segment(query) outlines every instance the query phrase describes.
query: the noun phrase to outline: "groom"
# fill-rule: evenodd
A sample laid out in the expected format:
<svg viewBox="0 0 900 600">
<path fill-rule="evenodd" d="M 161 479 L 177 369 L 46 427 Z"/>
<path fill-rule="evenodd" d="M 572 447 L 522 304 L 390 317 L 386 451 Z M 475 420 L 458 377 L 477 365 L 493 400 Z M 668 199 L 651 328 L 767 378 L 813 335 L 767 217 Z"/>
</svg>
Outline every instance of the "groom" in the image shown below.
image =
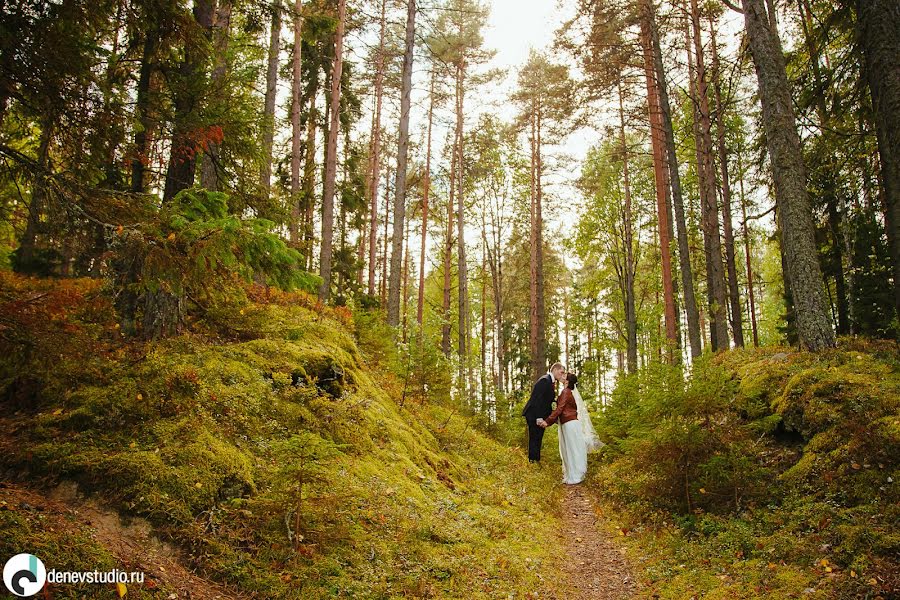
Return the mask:
<svg viewBox="0 0 900 600">
<path fill-rule="evenodd" d="M 536 423 L 540 419 L 546 419 L 552 412 L 552 403 L 555 399 L 555 381 L 563 381 L 566 374 L 566 369 L 561 363 L 555 362 L 549 372 L 540 378 L 534 385 L 531 395 L 522 412 L 527 424 L 529 445 L 528 452 L 529 462 L 536 463 L 540 462 L 540 456 L 544 429 Z"/>
</svg>

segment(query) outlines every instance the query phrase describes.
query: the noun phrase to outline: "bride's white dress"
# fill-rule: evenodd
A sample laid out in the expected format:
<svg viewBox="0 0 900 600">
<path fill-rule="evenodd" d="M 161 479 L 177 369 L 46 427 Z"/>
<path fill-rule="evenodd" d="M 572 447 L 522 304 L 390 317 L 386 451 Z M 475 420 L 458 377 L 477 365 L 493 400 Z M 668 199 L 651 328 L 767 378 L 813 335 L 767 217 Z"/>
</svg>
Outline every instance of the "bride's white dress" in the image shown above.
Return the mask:
<svg viewBox="0 0 900 600">
<path fill-rule="evenodd" d="M 559 450 L 562 461 L 563 477 L 563 484 L 574 484 L 581 483 L 585 476 L 587 468 L 587 452 L 600 448 L 603 444 L 598 438 L 585 404 L 578 390 L 572 390 L 576 403 L 578 418 L 561 425 L 559 431 Z"/>
<path fill-rule="evenodd" d="M 577 388 L 572 390 L 576 403 L 578 414 L 578 419 L 582 426 L 582 432 L 586 447 L 588 453 L 599 449 L 605 445 L 598 437 L 591 420 L 590 414 L 580 393 Z"/>
</svg>

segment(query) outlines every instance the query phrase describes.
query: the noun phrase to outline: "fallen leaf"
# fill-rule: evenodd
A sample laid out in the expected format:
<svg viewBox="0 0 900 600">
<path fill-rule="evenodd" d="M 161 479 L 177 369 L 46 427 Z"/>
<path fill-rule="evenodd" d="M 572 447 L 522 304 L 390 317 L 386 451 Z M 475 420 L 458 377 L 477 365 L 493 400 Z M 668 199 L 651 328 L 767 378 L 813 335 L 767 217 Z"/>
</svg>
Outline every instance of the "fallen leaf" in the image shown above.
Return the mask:
<svg viewBox="0 0 900 600">
<path fill-rule="evenodd" d="M 57 416 L 61 415 L 64 411 L 64 409 L 63 408 L 59 408 L 55 410 L 54 410 L 52 414 L 55 416 Z"/>
<path fill-rule="evenodd" d="M 127 587 L 122 583 L 117 583 L 115 584 L 118 597 L 120 598 L 124 597 L 127 593 Z"/>
</svg>

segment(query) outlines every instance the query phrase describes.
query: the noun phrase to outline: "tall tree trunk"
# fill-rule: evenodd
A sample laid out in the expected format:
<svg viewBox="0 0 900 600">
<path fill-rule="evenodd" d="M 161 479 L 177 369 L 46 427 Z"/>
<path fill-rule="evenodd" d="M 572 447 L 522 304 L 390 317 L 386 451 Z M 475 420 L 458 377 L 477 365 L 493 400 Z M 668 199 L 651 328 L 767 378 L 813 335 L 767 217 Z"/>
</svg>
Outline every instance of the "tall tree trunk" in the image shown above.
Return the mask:
<svg viewBox="0 0 900 600">
<path fill-rule="evenodd" d="M 380 180 L 381 154 L 381 117 L 382 113 L 386 30 L 386 0 L 382 0 L 381 7 L 379 47 L 376 57 L 375 92 L 375 109 L 371 143 L 369 190 L 370 198 L 370 209 L 368 291 L 369 295 L 374 296 L 376 281 L 377 231 L 378 223 L 378 185 Z"/>
<path fill-rule="evenodd" d="M 635 285 L 635 267 L 632 213 L 632 204 L 628 152 L 625 134 L 624 105 L 623 94 L 621 83 L 621 73 L 618 81 L 620 136 L 623 165 L 624 207 L 623 219 L 624 239 L 624 296 L 626 328 L 627 365 L 629 374 L 636 373 L 638 368 L 637 331 L 637 321 L 634 289 Z"/>
<path fill-rule="evenodd" d="M 403 245 L 404 246 L 403 255 L 402 298 L 402 320 L 403 342 L 406 343 L 408 338 L 408 306 L 409 298 L 408 289 L 409 285 L 410 241 L 409 235 L 410 231 L 410 219 L 405 222 Z"/>
<path fill-rule="evenodd" d="M 650 30 L 657 84 L 665 143 L 675 222 L 677 226 L 677 234 L 679 261 L 691 357 L 695 359 L 702 355 L 701 334 L 698 308 L 695 295 L 693 271 L 690 259 L 690 252 L 683 197 L 670 104 L 659 36 L 651 0 L 648 4 L 651 11 Z"/>
<path fill-rule="evenodd" d="M 299 175 L 299 163 L 296 163 L 301 150 L 299 146 L 300 134 L 299 121 L 292 137 L 292 171 L 291 194 L 297 197 L 299 202 L 302 198 L 304 238 L 302 247 L 307 259 L 307 270 L 312 271 L 312 264 L 314 233 L 314 224 L 313 220 L 316 179 L 316 123 L 318 112 L 316 105 L 317 92 L 313 91 L 309 100 L 306 127 L 307 127 L 305 148 L 304 169 L 301 193 Z M 292 128 L 294 119 L 292 107 Z M 299 93 L 299 84 L 296 89 Z"/>
<path fill-rule="evenodd" d="M 736 257 L 732 218 L 732 194 L 728 164 L 728 157 L 725 139 L 725 122 L 724 118 L 725 108 L 722 97 L 721 89 L 720 66 L 717 45 L 716 31 L 713 18 L 710 14 L 709 19 L 711 34 L 712 72 L 716 110 L 717 144 L 722 191 L 722 203 L 723 240 L 725 247 L 725 255 L 728 289 L 728 295 L 731 311 L 732 334 L 737 347 L 744 347 L 743 323 L 737 276 Z"/>
<path fill-rule="evenodd" d="M 541 110 L 539 101 L 534 101 L 530 115 L 531 127 L 531 225 L 530 243 L 531 245 L 530 264 L 530 336 L 531 374 L 532 378 L 539 376 L 547 369 L 546 340 L 543 294 L 543 253 L 542 230 L 541 181 Z"/>
<path fill-rule="evenodd" d="M 432 134 L 435 95 L 436 70 L 432 67 L 430 89 L 426 149 L 426 159 L 422 205 L 422 223 L 419 271 L 419 283 L 417 307 L 417 322 L 420 328 L 423 322 L 424 306 L 425 278 L 429 200 L 431 181 L 431 168 Z"/>
<path fill-rule="evenodd" d="M 665 314 L 666 335 L 669 345 L 667 353 L 671 361 L 680 347 L 680 339 L 678 323 L 678 313 L 673 282 L 671 251 L 671 245 L 668 203 L 668 191 L 669 179 L 666 173 L 665 156 L 665 142 L 659 100 L 658 86 L 655 74 L 651 33 L 651 8 L 648 0 L 643 0 L 641 8 L 641 35 L 648 103 L 648 109 L 651 132 L 651 141 L 656 189 L 657 209 Z"/>
<path fill-rule="evenodd" d="M 737 154 L 739 178 L 739 186 L 742 215 L 742 232 L 744 239 L 746 266 L 748 299 L 753 340 L 754 346 L 758 348 L 759 344 L 755 299 L 753 271 L 751 260 L 752 252 L 747 213 L 747 205 L 744 187 L 744 173 L 742 161 L 743 148 L 739 148 Z"/>
<path fill-rule="evenodd" d="M 502 341 L 502 314 L 497 267 L 492 247 L 490 246 L 485 232 L 484 231 L 483 241 L 485 248 L 487 265 L 490 270 L 492 299 L 494 306 L 493 318 L 494 336 L 494 350 L 497 360 L 498 367 L 496 387 L 498 391 L 503 392 L 503 353 L 501 341 Z"/>
<path fill-rule="evenodd" d="M 151 79 L 156 68 L 155 57 L 159 44 L 160 31 L 155 15 L 147 15 L 150 22 L 144 33 L 144 40 L 136 93 L 136 102 L 135 111 L 138 124 L 134 134 L 134 146 L 131 167 L 131 191 L 135 193 L 142 193 L 146 190 L 145 173 L 149 158 L 150 134 L 152 127 L 150 112 Z"/>
<path fill-rule="evenodd" d="M 178 85 L 173 95 L 174 117 L 174 129 L 172 134 L 170 155 L 167 169 L 163 200 L 168 201 L 172 199 L 181 191 L 194 185 L 197 161 L 198 142 L 192 132 L 191 115 L 200 108 L 202 95 L 197 82 L 202 79 L 202 73 L 207 57 L 206 45 L 187 40 L 185 44 L 184 58 L 178 70 Z M 194 0 L 193 17 L 206 39 L 210 38 L 213 25 L 215 0 Z"/>
<path fill-rule="evenodd" d="M 387 320 L 389 325 L 395 326 L 399 323 L 403 231 L 405 226 L 407 164 L 409 147 L 409 131 L 415 34 L 415 21 L 416 9 L 415 0 L 408 0 L 404 58 L 402 76 L 401 109 L 399 128 L 394 210 L 393 237 L 387 310 Z"/>
<path fill-rule="evenodd" d="M 883 185 L 883 200 L 886 230 L 892 259 L 896 314 L 900 316 L 900 59 L 900 5 L 894 0 L 856 0 L 857 24 L 857 39 L 862 50 L 864 76 L 871 93 Z"/>
<path fill-rule="evenodd" d="M 845 244 L 841 214 L 838 208 L 838 189 L 840 177 L 840 168 L 833 154 L 826 159 L 822 194 L 826 209 L 832 240 L 830 255 L 832 266 L 830 275 L 834 277 L 837 309 L 837 334 L 850 334 L 849 303 L 845 273 L 843 251 Z M 824 134 L 832 128 L 831 112 L 827 108 L 827 93 L 820 66 L 820 52 L 810 32 L 812 25 L 812 16 L 808 3 L 803 0 L 798 0 L 798 7 L 801 26 L 809 55 L 816 89 L 816 108 L 819 124 Z"/>
<path fill-rule="evenodd" d="M 727 319 L 727 301 L 725 280 L 722 256 L 714 162 L 712 154 L 711 122 L 708 98 L 708 86 L 701 34 L 697 0 L 690 0 L 690 14 L 693 31 L 693 41 L 696 58 L 696 77 L 694 81 L 695 125 L 701 204 L 702 221 L 706 262 L 709 315 L 711 345 L 714 352 L 727 350 L 729 346 Z"/>
<path fill-rule="evenodd" d="M 263 125 L 263 159 L 260 170 L 260 185 L 264 195 L 267 199 L 270 191 L 272 170 L 272 158 L 275 124 L 275 109 L 277 88 L 282 19 L 281 14 L 282 5 L 281 0 L 273 0 L 267 63 L 266 88 L 264 102 Z M 296 243 L 297 239 L 297 232 L 296 223 L 291 222 L 289 229 L 291 242 Z M 292 96 L 292 126 L 293 122 L 293 94 Z M 293 82 L 294 86 L 300 82 Z"/>
<path fill-rule="evenodd" d="M 536 310 L 538 327 L 537 342 L 537 353 L 536 362 L 540 363 L 541 367 L 537 374 L 539 375 L 548 368 L 546 324 L 544 266 L 543 223 L 543 189 L 542 182 L 543 170 L 542 147 L 542 123 L 543 111 L 540 102 L 537 107 L 536 128 L 536 135 L 535 214 L 535 236 L 536 242 L 535 255 L 536 263 L 535 267 L 536 275 Z"/>
<path fill-rule="evenodd" d="M 448 199 L 446 232 L 443 259 L 443 273 L 444 277 L 443 286 L 442 315 L 442 335 L 441 346 L 443 354 L 449 358 L 451 350 L 451 274 L 454 219 L 454 202 L 457 179 L 456 175 L 457 163 L 456 140 L 454 135 L 454 143 L 451 149 L 450 186 Z"/>
<path fill-rule="evenodd" d="M 496 216 L 492 207 L 491 216 L 492 233 L 490 244 L 484 231 L 484 241 L 488 263 L 491 273 L 491 285 L 494 308 L 495 334 L 495 346 L 498 366 L 497 383 L 497 388 L 501 393 L 505 392 L 505 342 L 503 334 L 502 271 L 500 234 Z"/>
<path fill-rule="evenodd" d="M 487 287 L 486 258 L 485 253 L 482 253 L 482 260 L 480 277 L 481 281 L 481 294 L 480 298 L 481 308 L 481 330 L 480 351 L 481 365 L 479 386 L 481 394 L 481 410 L 484 411 L 487 405 L 488 378 L 486 364 L 487 338 L 487 318 L 486 301 Z M 489 423 L 493 417 L 489 415 Z"/>
<path fill-rule="evenodd" d="M 468 398 L 467 377 L 469 373 L 468 357 L 470 331 L 469 324 L 469 306 L 466 249 L 464 234 L 465 219 L 464 194 L 465 171 L 464 152 L 464 119 L 463 115 L 464 103 L 464 88 L 465 68 L 462 60 L 457 66 L 457 94 L 456 103 L 457 121 L 456 126 L 457 146 L 457 176 L 458 180 L 456 192 L 457 208 L 457 222 L 458 328 L 459 372 L 461 397 Z M 460 25 L 460 36 L 462 31 Z"/>
<path fill-rule="evenodd" d="M 340 104 L 343 58 L 343 43 L 346 14 L 346 0 L 339 0 L 337 29 L 335 35 L 334 60 L 331 82 L 331 111 L 327 145 L 326 168 L 323 189 L 322 226 L 320 262 L 320 275 L 322 279 L 319 296 L 324 303 L 330 299 L 331 289 L 333 246 L 334 211 L 337 158 L 337 141 L 340 124 Z"/>
<path fill-rule="evenodd" d="M 49 166 L 49 152 L 54 128 L 53 119 L 46 115 L 42 121 L 37 160 L 39 169 L 34 181 L 30 201 L 28 205 L 28 215 L 26 221 L 26 226 L 16 252 L 16 271 L 26 273 L 36 273 L 35 257 L 37 246 L 37 237 L 41 232 L 43 219 L 46 209 L 45 203 L 47 186 L 46 179 Z"/>
<path fill-rule="evenodd" d="M 390 195 L 392 190 L 390 185 L 391 173 L 390 166 L 388 168 L 385 179 L 384 208 L 385 219 L 384 220 L 383 245 L 381 261 L 382 270 L 379 285 L 379 294 L 381 305 L 386 305 L 387 284 L 388 274 L 388 250 L 390 242 L 389 228 L 391 219 L 391 208 Z"/>
<path fill-rule="evenodd" d="M 823 277 L 817 257 L 811 205 L 806 185 L 806 172 L 792 104 L 790 85 L 786 76 L 785 61 L 777 31 L 770 23 L 763 0 L 742 0 L 747 35 L 759 83 L 759 95 L 762 107 L 762 120 L 772 167 L 778 217 L 785 256 L 786 270 L 790 283 L 800 340 L 809 349 L 815 351 L 835 345 L 834 333 L 824 301 Z"/>
<path fill-rule="evenodd" d="M 308 241 L 311 245 L 311 231 L 312 226 L 311 211 L 313 187 L 307 180 L 307 193 L 301 194 L 300 163 L 303 150 L 301 119 L 302 87 L 302 0 L 296 0 L 292 16 L 293 36 L 291 102 L 291 186 L 290 190 L 291 216 L 290 241 L 295 245 L 299 244 L 301 212 L 301 201 L 308 206 L 303 216 Z M 305 160 L 309 162 L 304 174 L 310 181 L 315 175 L 315 92 L 312 92 L 309 110 L 307 128 L 307 152 Z M 312 255 L 311 246 L 307 251 L 308 255 Z M 271 149 L 267 156 L 271 163 Z"/>
<path fill-rule="evenodd" d="M 215 62 L 211 77 L 211 85 L 212 93 L 217 95 L 224 94 L 225 81 L 228 67 L 227 55 L 230 36 L 230 28 L 232 8 L 232 0 L 221 0 L 215 12 L 215 19 L 213 27 L 213 42 L 215 57 Z M 216 191 L 221 190 L 221 140 L 215 135 L 209 135 L 206 141 L 206 148 L 203 155 L 201 171 L 201 186 L 206 189 Z"/>
</svg>

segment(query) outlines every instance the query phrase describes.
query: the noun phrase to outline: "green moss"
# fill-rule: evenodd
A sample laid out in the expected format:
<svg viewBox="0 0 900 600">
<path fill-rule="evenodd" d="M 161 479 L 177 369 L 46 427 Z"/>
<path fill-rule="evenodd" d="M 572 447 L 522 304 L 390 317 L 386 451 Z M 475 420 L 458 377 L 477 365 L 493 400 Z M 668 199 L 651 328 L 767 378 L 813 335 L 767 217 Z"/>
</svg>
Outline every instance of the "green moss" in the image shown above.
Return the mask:
<svg viewBox="0 0 900 600">
<path fill-rule="evenodd" d="M 644 557 L 646 593 L 663 598 L 843 598 L 884 596 L 898 568 L 897 550 L 900 545 L 900 493 L 895 482 L 900 471 L 900 362 L 896 344 L 843 339 L 838 348 L 816 354 L 775 348 L 726 352 L 713 360 L 725 375 L 698 363 L 683 392 L 644 374 L 631 383 L 641 392 L 626 398 L 595 423 L 610 439 L 604 454 L 606 463 L 596 470 L 591 485 L 625 516 L 635 554 Z M 669 500 L 690 493 L 690 503 Z"/>
<path fill-rule="evenodd" d="M 520 597 L 545 585 L 538 576 L 552 577 L 549 567 L 535 568 L 546 554 L 559 554 L 553 486 L 547 485 L 546 474 L 523 470 L 524 456 L 481 435 L 466 418 L 439 406 L 407 403 L 404 408 L 384 390 L 392 386 L 381 366 L 370 371 L 351 334 L 336 322 L 301 306 L 259 304 L 232 314 L 229 323 L 237 338 L 218 341 L 201 332 L 142 346 L 114 345 L 88 362 L 68 357 L 54 370 L 33 369 L 55 395 L 32 413 L 22 415 L 12 435 L 17 444 L 1 460 L 4 467 L 51 481 L 73 480 L 121 512 L 146 517 L 161 535 L 189 549 L 197 569 L 246 593 L 268 598 L 384 597 L 425 596 L 456 598 Z M 540 520 L 549 524 L 543 531 L 521 526 Z M 296 550 L 286 534 L 303 536 Z M 365 347 L 377 350 L 375 339 Z"/>
</svg>

